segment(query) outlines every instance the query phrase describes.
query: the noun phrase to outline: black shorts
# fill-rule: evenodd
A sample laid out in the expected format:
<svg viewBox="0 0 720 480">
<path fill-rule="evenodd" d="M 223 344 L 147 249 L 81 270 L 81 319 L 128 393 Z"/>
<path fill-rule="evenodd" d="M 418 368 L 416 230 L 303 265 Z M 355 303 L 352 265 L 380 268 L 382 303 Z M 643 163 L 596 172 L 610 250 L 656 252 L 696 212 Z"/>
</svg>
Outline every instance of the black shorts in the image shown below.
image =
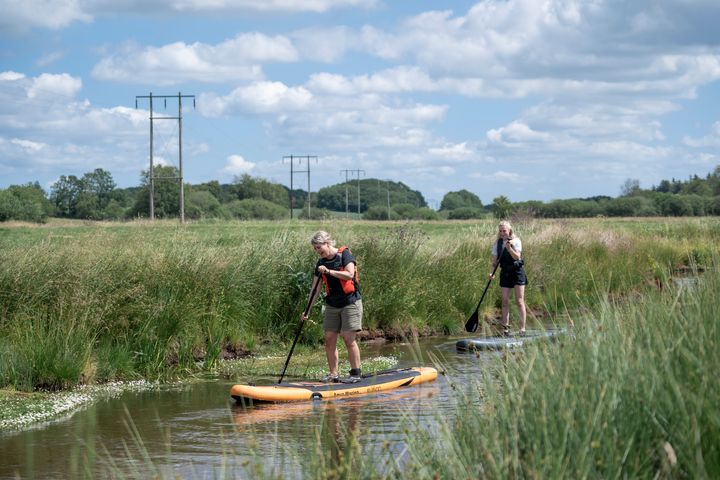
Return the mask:
<svg viewBox="0 0 720 480">
<path fill-rule="evenodd" d="M 504 288 L 513 288 L 516 286 L 527 285 L 528 283 L 527 275 L 522 267 L 518 268 L 510 267 L 511 268 L 501 269 L 500 276 L 500 286 Z"/>
</svg>

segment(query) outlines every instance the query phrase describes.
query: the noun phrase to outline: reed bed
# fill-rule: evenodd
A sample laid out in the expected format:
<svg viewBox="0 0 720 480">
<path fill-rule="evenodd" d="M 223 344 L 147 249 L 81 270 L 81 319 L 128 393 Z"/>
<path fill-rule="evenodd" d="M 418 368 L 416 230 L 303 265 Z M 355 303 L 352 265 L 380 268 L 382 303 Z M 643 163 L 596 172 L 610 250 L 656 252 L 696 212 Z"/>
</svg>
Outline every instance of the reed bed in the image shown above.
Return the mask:
<svg viewBox="0 0 720 480">
<path fill-rule="evenodd" d="M 478 222 L 414 223 L 209 222 L 179 226 L 168 222 L 119 224 L 65 223 L 35 227 L 18 225 L 0 228 L 0 385 L 18 390 L 62 389 L 85 383 L 144 378 L 161 379 L 198 371 L 216 371 L 218 360 L 257 350 L 271 344 L 282 351 L 292 341 L 309 289 L 315 257 L 307 241 L 314 230 L 328 229 L 340 243 L 349 245 L 357 258 L 366 311 L 364 322 L 367 330 L 398 334 L 452 334 L 460 331 L 487 280 L 490 247 L 497 229 L 494 221 Z M 678 271 L 691 266 L 708 266 L 720 238 L 720 221 L 713 219 L 627 221 L 597 219 L 574 221 L 518 221 L 515 226 L 524 243 L 524 253 L 530 281 L 525 300 L 539 322 L 595 304 L 599 292 L 626 299 L 644 290 L 661 287 Z M 321 344 L 320 307 L 316 307 L 300 341 L 309 346 Z M 491 288 L 482 309 L 489 320 L 500 305 L 499 288 Z"/>
</svg>

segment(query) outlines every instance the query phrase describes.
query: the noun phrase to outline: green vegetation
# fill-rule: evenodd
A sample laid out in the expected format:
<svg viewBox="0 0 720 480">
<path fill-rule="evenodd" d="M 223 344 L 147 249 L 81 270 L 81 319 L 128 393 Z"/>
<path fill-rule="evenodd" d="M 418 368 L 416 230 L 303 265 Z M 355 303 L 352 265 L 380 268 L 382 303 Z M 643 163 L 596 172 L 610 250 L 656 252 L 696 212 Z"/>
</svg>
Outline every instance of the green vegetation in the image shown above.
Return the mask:
<svg viewBox="0 0 720 480">
<path fill-rule="evenodd" d="M 452 414 L 446 408 L 433 422 L 408 410 L 400 427 L 392 430 L 392 438 L 378 441 L 364 422 L 344 421 L 332 409 L 326 410 L 324 421 L 315 427 L 315 440 L 302 448 L 283 450 L 280 464 L 268 463 L 264 449 L 254 450 L 255 442 L 237 442 L 241 449 L 222 450 L 227 476 L 249 475 L 255 478 L 282 478 L 289 464 L 300 468 L 299 477 L 312 479 L 489 478 L 717 478 L 720 474 L 720 418 L 716 406 L 720 398 L 720 383 L 711 367 L 720 363 L 720 303 L 720 274 L 715 256 L 707 273 L 635 296 L 621 304 L 601 292 L 597 303 L 575 319 L 574 333 L 555 342 L 540 342 L 496 357 L 476 383 L 455 383 L 451 374 L 447 379 L 455 394 Z M 133 444 L 127 451 L 129 463 L 162 478 L 176 478 L 172 466 L 155 465 L 136 429 Z M 125 473 L 108 461 L 110 476 L 122 478 Z M 237 456 L 253 458 L 240 464 L 232 462 Z"/>
<path fill-rule="evenodd" d="M 317 448 L 318 456 L 305 463 L 304 478 L 498 478 L 717 478 L 720 474 L 720 416 L 716 407 L 720 397 L 720 385 L 711 366 L 720 365 L 720 303 L 720 277 L 714 260 L 712 272 L 703 275 L 700 282 L 681 283 L 651 294 L 640 295 L 620 305 L 607 297 L 583 317 L 576 317 L 576 334 L 557 343 L 538 343 L 504 356 L 475 386 L 454 385 L 457 396 L 455 414 L 438 418 L 436 429 L 418 424 L 409 411 L 403 440 L 407 447 L 402 458 L 395 458 L 395 452 L 379 447 L 370 454 L 361 448 L 362 429 L 345 434 L 349 439 L 336 462 L 326 448 Z"/>
<path fill-rule="evenodd" d="M 488 218 L 558 218 L 678 216 L 720 215 L 720 165 L 703 179 L 695 175 L 686 181 L 666 180 L 648 190 L 641 189 L 638 180 L 627 179 L 618 198 L 603 196 L 580 199 L 561 199 L 545 202 L 532 200 L 514 203 L 502 194 L 485 207 L 475 193 L 465 190 L 448 192 L 441 201 L 439 212 L 429 208 L 421 193 L 400 182 L 375 179 L 354 180 L 322 188 L 312 195 L 300 189 L 290 190 L 285 186 L 245 174 L 235 178 L 231 185 L 212 181 L 196 185 L 184 184 L 185 198 L 185 216 L 189 219 L 238 219 L 242 220 L 287 218 L 289 208 L 299 212 L 299 219 L 321 220 L 349 214 L 368 220 L 462 220 Z M 62 176 L 52 185 L 49 199 L 37 183 L 0 190 L 0 221 L 21 220 L 42 223 L 49 217 L 101 220 L 115 220 L 145 218 L 150 217 L 150 177 L 148 171 L 141 171 L 139 187 L 118 189 L 109 172 L 99 168 L 78 178 L 74 175 Z M 179 170 L 171 166 L 158 166 L 153 169 L 155 218 L 178 218 L 180 214 Z"/>
<path fill-rule="evenodd" d="M 170 222 L 119 224 L 52 223 L 41 227 L 18 226 L 0 229 L 0 384 L 17 390 L 60 389 L 83 383 L 173 376 L 200 370 L 215 370 L 219 358 L 231 358 L 241 352 L 257 351 L 259 344 L 289 345 L 307 298 L 315 256 L 307 242 L 312 232 L 319 228 L 331 229 L 334 238 L 350 246 L 358 259 L 361 285 L 366 299 L 365 329 L 395 337 L 411 333 L 458 333 L 487 279 L 490 246 L 496 231 L 495 220 L 478 223 L 461 222 L 402 224 L 351 222 L 329 226 L 310 222 L 198 223 L 183 227 Z M 533 314 L 553 316 L 593 304 L 598 290 L 619 297 L 667 283 L 667 278 L 678 268 L 709 266 L 720 239 L 720 222 L 714 219 L 680 219 L 676 220 L 529 221 L 515 226 L 525 245 L 526 267 L 531 281 L 525 296 Z M 312 312 L 316 322 L 303 330 L 301 344 L 318 345 L 322 342 L 319 307 Z M 493 318 L 500 304 L 499 289 L 492 287 L 483 305 L 485 318 Z"/>
<path fill-rule="evenodd" d="M 408 204 L 415 208 L 428 207 L 420 192 L 412 190 L 401 182 L 383 181 L 376 179 L 361 179 L 345 182 L 329 187 L 321 188 L 317 195 L 317 206 L 324 209 L 342 212 L 349 211 L 362 213 L 375 206 L 387 209 L 387 205 Z M 358 196 L 358 190 L 362 191 L 362 195 Z"/>
<path fill-rule="evenodd" d="M 45 198 L 45 193 L 38 183 L 21 186 L 12 186 L 5 190 L 0 190 L 0 222 L 12 220 L 17 220 L 41 223 L 46 222 L 53 210 L 52 206 L 49 201 Z"/>
</svg>

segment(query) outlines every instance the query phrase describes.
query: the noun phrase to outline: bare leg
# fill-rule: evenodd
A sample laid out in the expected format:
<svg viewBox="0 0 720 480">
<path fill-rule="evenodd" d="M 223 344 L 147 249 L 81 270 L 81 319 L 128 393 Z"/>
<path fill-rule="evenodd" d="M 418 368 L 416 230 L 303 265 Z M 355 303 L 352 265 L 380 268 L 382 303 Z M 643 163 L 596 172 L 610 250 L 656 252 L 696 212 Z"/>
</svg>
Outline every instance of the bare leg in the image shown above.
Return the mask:
<svg viewBox="0 0 720 480">
<path fill-rule="evenodd" d="M 327 361 L 329 366 L 330 374 L 335 376 L 338 372 L 338 358 L 337 341 L 338 333 L 331 331 L 325 331 L 325 349 Z"/>
<path fill-rule="evenodd" d="M 509 327 L 509 296 L 512 289 L 503 287 L 501 290 L 502 292 L 502 311 L 501 324 L 505 327 Z"/>
<path fill-rule="evenodd" d="M 360 351 L 358 345 L 356 341 L 356 332 L 352 331 L 342 332 L 341 334 L 347 348 L 349 360 L 352 369 L 359 369 L 361 361 L 360 355 Z"/>
<path fill-rule="evenodd" d="M 525 333 L 526 325 L 526 317 L 527 319 L 526 306 L 524 300 L 524 293 L 525 285 L 518 285 L 514 287 L 517 306 L 519 311 L 520 319 L 520 331 Z"/>
</svg>

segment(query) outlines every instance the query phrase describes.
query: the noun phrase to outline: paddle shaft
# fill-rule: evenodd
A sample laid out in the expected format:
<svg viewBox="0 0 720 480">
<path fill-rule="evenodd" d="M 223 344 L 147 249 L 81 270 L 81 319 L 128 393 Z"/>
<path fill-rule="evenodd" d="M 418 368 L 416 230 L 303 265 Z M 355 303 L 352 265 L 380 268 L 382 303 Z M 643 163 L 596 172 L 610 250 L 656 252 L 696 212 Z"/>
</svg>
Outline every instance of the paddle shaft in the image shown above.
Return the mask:
<svg viewBox="0 0 720 480">
<path fill-rule="evenodd" d="M 298 328 L 293 342 L 287 358 L 282 371 L 278 384 L 282 382 L 288 366 L 296 344 L 298 340 L 303 327 L 305 322 L 304 318 L 303 319 Z M 308 303 L 304 311 L 303 318 L 308 316 L 315 296 L 320 282 L 320 278 L 315 278 L 315 283 L 312 289 Z"/>
<path fill-rule="evenodd" d="M 484 298 L 498 267 L 500 263 L 500 257 L 505 249 L 504 246 L 498 255 L 497 260 L 494 267 L 490 277 L 483 292 L 478 304 L 475 310 L 466 323 L 465 327 L 466 331 L 471 332 L 476 331 L 478 322 L 478 313 L 480 306 L 483 302 Z"/>
</svg>

